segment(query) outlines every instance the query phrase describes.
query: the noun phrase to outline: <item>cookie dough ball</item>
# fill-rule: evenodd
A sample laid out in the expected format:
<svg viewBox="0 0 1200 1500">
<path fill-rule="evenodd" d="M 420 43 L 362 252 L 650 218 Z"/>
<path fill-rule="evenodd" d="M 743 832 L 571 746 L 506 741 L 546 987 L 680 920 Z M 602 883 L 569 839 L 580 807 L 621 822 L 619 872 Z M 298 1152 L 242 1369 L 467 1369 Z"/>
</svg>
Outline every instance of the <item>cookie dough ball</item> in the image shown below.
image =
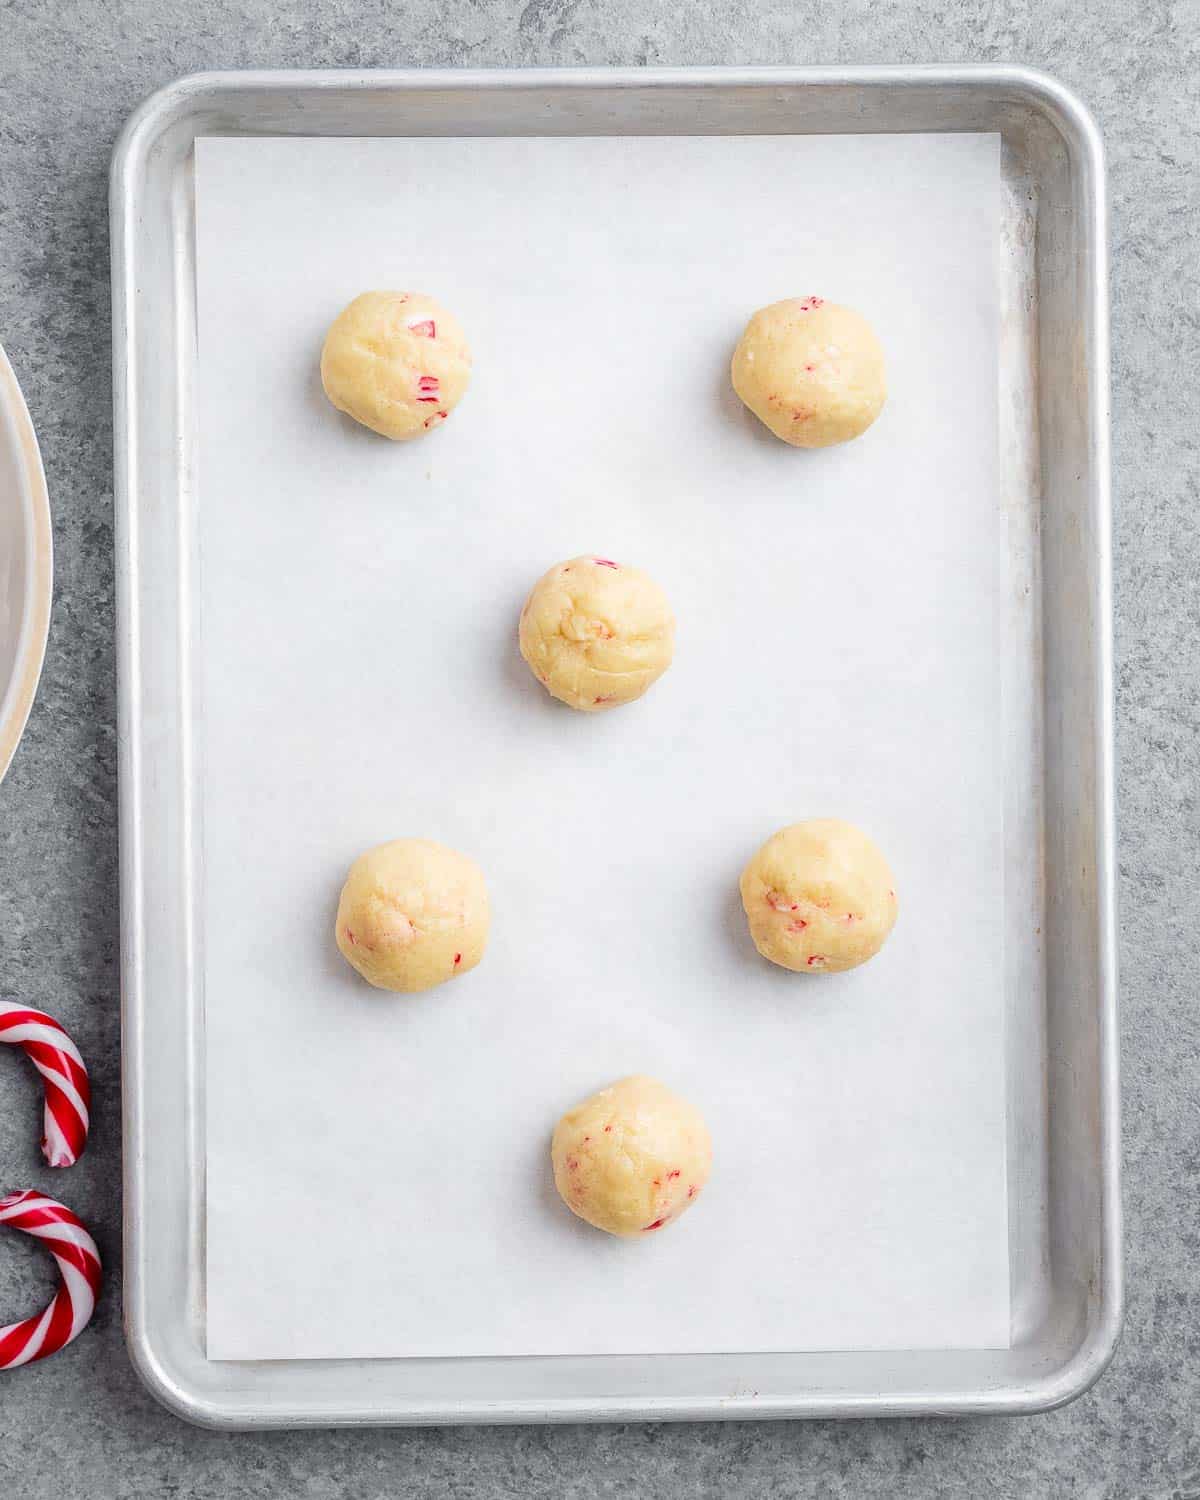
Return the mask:
<svg viewBox="0 0 1200 1500">
<path fill-rule="evenodd" d="M 443 423 L 467 390 L 472 360 L 461 325 L 434 299 L 414 292 L 374 291 L 361 294 L 340 313 L 326 336 L 321 358 L 323 389 L 333 405 L 373 431 L 399 442 L 418 437 Z"/>
<path fill-rule="evenodd" d="M 345 959 L 367 981 L 378 988 L 409 993 L 425 990 L 475 968 L 484 953 L 489 925 L 489 901 L 482 872 L 470 858 L 437 843 L 420 839 L 400 839 L 369 850 L 353 863 L 340 896 L 335 927 L 336 944 Z"/>
<path fill-rule="evenodd" d="M 857 311 L 812 296 L 777 302 L 753 314 L 734 353 L 731 370 L 733 387 L 744 404 L 778 437 L 793 446 L 818 449 L 860 436 L 878 417 L 887 395 L 883 352 L 870 325 Z"/>
<path fill-rule="evenodd" d="M 836 972 L 853 968 L 873 957 L 885 942 L 897 917 L 895 880 L 879 848 L 859 829 L 837 819 L 816 819 L 788 826 L 769 838 L 745 867 L 739 887 L 752 938 L 762 956 L 787 969 L 809 973 Z"/>
<path fill-rule="evenodd" d="M 551 1152 L 556 1188 L 570 1209 L 593 1226 L 616 1236 L 639 1237 L 656 1232 L 680 1216 L 698 1197 L 711 1173 L 711 1137 L 696 1108 L 656 1080 L 633 1075 L 597 1092 L 565 1114 L 554 1129 Z"/>
<path fill-rule="evenodd" d="M 642 696 L 670 665 L 674 647 L 674 618 L 664 593 L 645 572 L 603 557 L 584 555 L 556 565 L 536 583 L 522 610 L 519 628 L 519 650 L 533 673 L 554 697 L 576 709 L 593 712 L 628 703 Z"/>
</svg>

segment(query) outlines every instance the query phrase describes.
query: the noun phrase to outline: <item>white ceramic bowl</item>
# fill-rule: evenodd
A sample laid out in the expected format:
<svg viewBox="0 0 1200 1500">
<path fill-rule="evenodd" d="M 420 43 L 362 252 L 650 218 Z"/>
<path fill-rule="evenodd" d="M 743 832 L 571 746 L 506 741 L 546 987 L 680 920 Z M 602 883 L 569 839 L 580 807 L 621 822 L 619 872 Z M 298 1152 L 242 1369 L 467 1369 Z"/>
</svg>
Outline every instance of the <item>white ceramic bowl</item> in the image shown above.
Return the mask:
<svg viewBox="0 0 1200 1500">
<path fill-rule="evenodd" d="M 38 445 L 29 413 L 11 366 L 0 347 L 0 779 L 6 773 L 26 723 L 41 670 L 49 623 L 52 589 L 52 547 L 49 502 Z"/>
</svg>

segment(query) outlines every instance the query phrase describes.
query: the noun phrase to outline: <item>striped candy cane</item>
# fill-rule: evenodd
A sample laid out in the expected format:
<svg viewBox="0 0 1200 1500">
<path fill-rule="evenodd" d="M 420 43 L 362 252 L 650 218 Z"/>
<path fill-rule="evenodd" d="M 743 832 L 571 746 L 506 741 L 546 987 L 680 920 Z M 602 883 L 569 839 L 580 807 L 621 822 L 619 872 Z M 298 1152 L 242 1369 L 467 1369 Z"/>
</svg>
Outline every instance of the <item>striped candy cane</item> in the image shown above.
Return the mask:
<svg viewBox="0 0 1200 1500">
<path fill-rule="evenodd" d="M 77 1048 L 65 1030 L 48 1014 L 14 1002 L 0 1000 L 0 1042 L 19 1046 L 26 1052 L 43 1078 L 45 1095 L 43 1153 L 51 1167 L 68 1167 L 77 1160 L 85 1146 L 89 1123 L 90 1088 L 87 1071 Z"/>
<path fill-rule="evenodd" d="M 90 1321 L 102 1283 L 102 1267 L 95 1242 L 77 1216 L 61 1204 L 34 1191 L 22 1191 L 0 1198 L 0 1224 L 21 1231 L 43 1242 L 57 1263 L 61 1284 L 52 1302 L 38 1315 L 0 1329 L 0 1370 L 14 1368 L 49 1356 L 73 1341 Z"/>
</svg>

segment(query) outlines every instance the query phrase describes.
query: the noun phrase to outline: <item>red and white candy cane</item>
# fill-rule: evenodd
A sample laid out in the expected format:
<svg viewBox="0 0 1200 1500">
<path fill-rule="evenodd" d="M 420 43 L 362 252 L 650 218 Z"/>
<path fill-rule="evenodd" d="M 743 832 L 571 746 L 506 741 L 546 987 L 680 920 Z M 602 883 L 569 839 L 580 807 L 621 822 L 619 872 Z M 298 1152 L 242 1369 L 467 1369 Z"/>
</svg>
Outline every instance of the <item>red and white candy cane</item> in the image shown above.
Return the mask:
<svg viewBox="0 0 1200 1500">
<path fill-rule="evenodd" d="M 67 1032 L 49 1014 L 18 1003 L 0 1000 L 0 1042 L 22 1047 L 43 1078 L 45 1095 L 43 1153 L 51 1167 L 68 1167 L 77 1160 L 85 1146 L 89 1123 L 90 1089 L 87 1071 L 77 1048 Z"/>
<path fill-rule="evenodd" d="M 102 1268 L 95 1241 L 76 1215 L 60 1203 L 34 1191 L 22 1191 L 0 1198 L 0 1223 L 41 1240 L 56 1261 L 62 1283 L 51 1303 L 38 1315 L 0 1329 L 0 1370 L 15 1368 L 49 1356 L 73 1341 L 90 1321 L 102 1285 Z"/>
</svg>

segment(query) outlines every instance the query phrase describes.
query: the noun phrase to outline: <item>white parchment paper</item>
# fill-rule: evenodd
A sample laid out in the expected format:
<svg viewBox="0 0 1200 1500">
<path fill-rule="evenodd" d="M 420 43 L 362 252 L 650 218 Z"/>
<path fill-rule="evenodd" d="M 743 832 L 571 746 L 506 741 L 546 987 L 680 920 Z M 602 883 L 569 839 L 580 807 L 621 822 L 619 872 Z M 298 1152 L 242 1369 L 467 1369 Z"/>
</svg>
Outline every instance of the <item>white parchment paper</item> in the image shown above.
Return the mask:
<svg viewBox="0 0 1200 1500">
<path fill-rule="evenodd" d="M 1003 584 L 996 484 L 998 138 L 205 139 L 196 143 L 200 392 L 200 764 L 205 876 L 200 938 L 207 1033 L 207 1340 L 220 1359 L 1001 1346 L 1009 1343 L 997 595 Z M 563 1107 L 634 1070 L 659 1075 L 702 1107 L 716 1143 L 713 1181 L 697 1208 L 666 1233 L 632 1245 L 597 1234 L 559 1205 L 548 1170 L 548 1134 Z M 754 847 L 779 825 L 810 815 L 843 815 L 876 836 L 897 871 L 901 920 L 879 959 L 845 977 L 794 977 L 759 960 L 743 928 L 736 877 Z M 490 950 L 478 971 L 422 998 L 392 998 L 365 987 L 339 959 L 330 936 L 339 882 L 361 848 L 399 835 L 431 836 L 472 853 L 487 873 L 495 909 Z M 679 619 L 676 665 L 640 704 L 588 718 L 553 704 L 518 660 L 515 623 L 526 588 L 553 561 L 587 549 L 645 566 L 669 592 Z M 814 292 L 859 307 L 879 329 L 893 394 L 863 440 L 818 454 L 788 450 L 743 412 L 728 387 L 727 361 L 747 314 L 769 300 Z M 476 353 L 472 390 L 444 429 L 404 447 L 357 429 L 322 400 L 316 363 L 325 327 L 353 294 L 380 285 L 427 290 L 456 310 Z"/>
</svg>

